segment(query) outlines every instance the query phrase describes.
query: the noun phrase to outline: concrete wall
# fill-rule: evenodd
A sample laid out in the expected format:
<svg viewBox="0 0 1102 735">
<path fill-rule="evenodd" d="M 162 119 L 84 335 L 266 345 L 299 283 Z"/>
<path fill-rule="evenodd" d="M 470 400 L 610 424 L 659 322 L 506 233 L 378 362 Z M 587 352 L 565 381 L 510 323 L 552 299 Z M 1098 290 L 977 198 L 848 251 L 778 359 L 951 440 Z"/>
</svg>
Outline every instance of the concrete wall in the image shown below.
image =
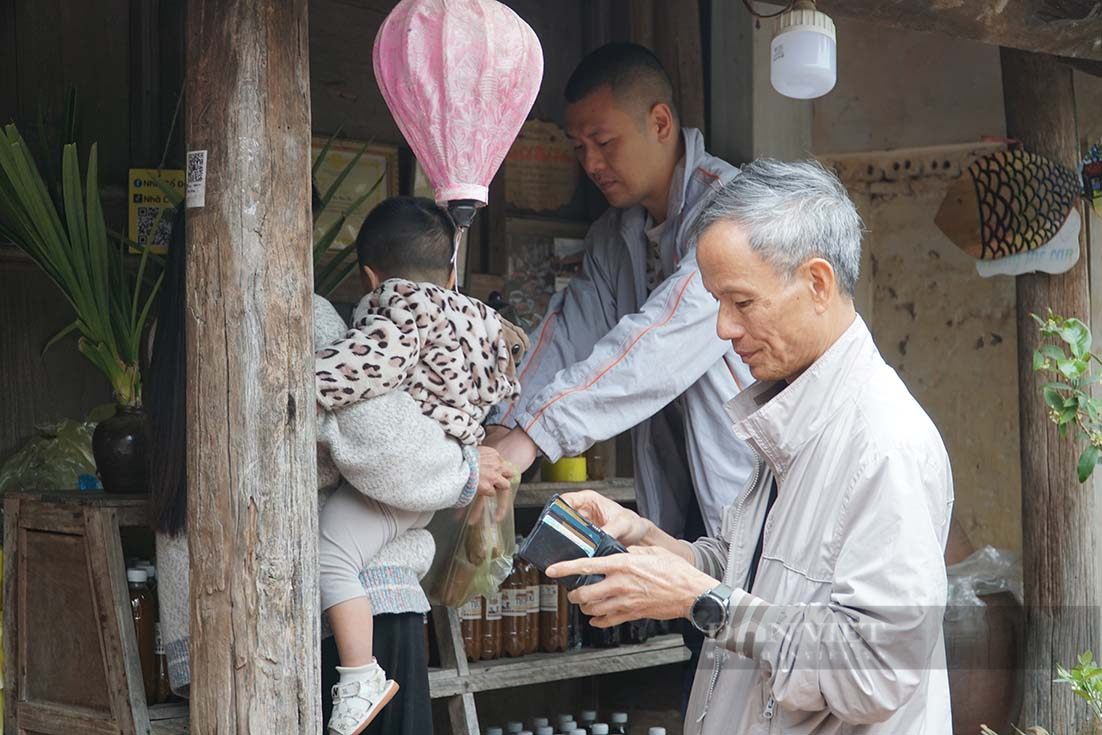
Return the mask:
<svg viewBox="0 0 1102 735">
<path fill-rule="evenodd" d="M 956 518 L 974 545 L 1020 548 L 1020 492 L 1014 283 L 1010 278 L 980 279 L 971 260 L 943 236 L 932 221 L 946 190 L 975 152 L 951 145 L 978 141 L 981 136 L 1004 136 L 1005 130 L 998 48 L 930 34 L 894 30 L 845 19 L 838 21 L 839 59 L 838 87 L 812 106 L 812 147 L 817 156 L 849 164 L 852 170 L 868 174 L 853 162 L 867 158 L 877 171 L 874 181 L 847 181 L 867 224 L 865 284 L 858 307 L 869 322 L 880 349 L 939 427 L 952 459 L 956 489 Z M 852 153 L 894 149 L 892 154 L 861 157 Z"/>
<path fill-rule="evenodd" d="M 980 279 L 972 263 L 934 225 L 933 218 L 949 185 L 971 158 L 984 152 L 981 147 L 959 145 L 1005 135 L 999 53 L 996 47 L 842 19 L 838 21 L 839 68 L 836 90 L 811 104 L 811 143 L 814 154 L 850 172 L 846 180 L 867 225 L 864 284 L 857 301 L 884 355 L 932 417 L 943 434 L 953 462 L 957 499 L 955 517 L 974 544 L 1021 548 L 1015 289 L 1011 278 Z M 1102 78 L 1075 73 L 1080 138 L 1084 145 L 1102 140 Z M 1096 337 L 1102 335 L 1102 298 L 1091 305 Z M 1093 241 L 1099 242 L 1102 220 L 1091 216 Z M 1102 291 L 1102 275 L 1092 281 L 1095 293 Z"/>
</svg>

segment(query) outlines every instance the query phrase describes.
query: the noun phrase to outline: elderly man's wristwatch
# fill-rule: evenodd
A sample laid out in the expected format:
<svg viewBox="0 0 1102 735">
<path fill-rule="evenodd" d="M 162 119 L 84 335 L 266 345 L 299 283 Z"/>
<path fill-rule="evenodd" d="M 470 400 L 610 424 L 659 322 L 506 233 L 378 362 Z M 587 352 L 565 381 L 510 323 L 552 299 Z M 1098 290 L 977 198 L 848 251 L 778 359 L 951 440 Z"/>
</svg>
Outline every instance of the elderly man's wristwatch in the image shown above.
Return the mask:
<svg viewBox="0 0 1102 735">
<path fill-rule="evenodd" d="M 735 590 L 726 584 L 720 584 L 696 598 L 690 613 L 690 620 L 697 629 L 709 637 L 713 637 L 727 624 L 729 617 L 729 601 Z"/>
</svg>

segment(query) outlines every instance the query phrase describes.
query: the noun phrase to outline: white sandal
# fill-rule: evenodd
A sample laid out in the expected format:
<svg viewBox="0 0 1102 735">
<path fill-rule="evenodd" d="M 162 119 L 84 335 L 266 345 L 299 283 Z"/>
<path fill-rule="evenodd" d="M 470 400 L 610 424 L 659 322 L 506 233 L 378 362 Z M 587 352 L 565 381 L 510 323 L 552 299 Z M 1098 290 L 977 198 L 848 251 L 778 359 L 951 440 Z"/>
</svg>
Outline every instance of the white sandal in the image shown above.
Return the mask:
<svg viewBox="0 0 1102 735">
<path fill-rule="evenodd" d="M 336 684 L 332 688 L 333 707 L 328 730 L 329 735 L 359 735 L 375 718 L 381 710 L 397 693 L 399 686 L 394 680 L 385 680 L 381 690 L 373 691 L 368 681 L 354 681 Z"/>
</svg>

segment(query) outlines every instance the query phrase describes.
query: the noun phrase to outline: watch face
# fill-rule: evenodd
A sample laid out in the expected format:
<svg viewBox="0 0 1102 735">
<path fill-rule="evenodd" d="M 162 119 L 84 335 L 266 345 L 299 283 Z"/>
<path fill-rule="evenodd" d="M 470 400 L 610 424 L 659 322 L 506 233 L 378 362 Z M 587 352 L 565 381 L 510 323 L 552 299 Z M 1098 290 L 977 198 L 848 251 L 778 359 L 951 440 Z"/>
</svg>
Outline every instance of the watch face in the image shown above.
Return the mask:
<svg viewBox="0 0 1102 735">
<path fill-rule="evenodd" d="M 714 633 L 724 622 L 725 612 L 723 605 L 719 600 L 710 595 L 704 595 L 695 601 L 692 611 L 692 619 L 695 626 L 702 631 L 708 634 Z"/>
</svg>

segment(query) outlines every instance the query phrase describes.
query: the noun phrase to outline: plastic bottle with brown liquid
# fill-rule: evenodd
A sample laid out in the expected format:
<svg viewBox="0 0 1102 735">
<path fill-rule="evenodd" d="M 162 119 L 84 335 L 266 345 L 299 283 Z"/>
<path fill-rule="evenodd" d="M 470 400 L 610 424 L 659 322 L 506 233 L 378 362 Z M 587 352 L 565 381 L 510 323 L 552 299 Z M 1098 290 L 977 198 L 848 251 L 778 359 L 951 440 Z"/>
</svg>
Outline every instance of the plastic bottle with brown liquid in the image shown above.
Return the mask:
<svg viewBox="0 0 1102 735">
<path fill-rule="evenodd" d="M 159 621 L 155 625 L 154 655 L 155 659 L 155 703 L 160 704 L 169 702 L 173 697 L 173 693 L 171 689 L 168 671 L 167 658 L 161 633 L 161 625 Z"/>
<path fill-rule="evenodd" d="M 502 621 L 500 592 L 496 591 L 483 597 L 481 660 L 490 660 L 499 658 L 502 654 Z"/>
<path fill-rule="evenodd" d="M 520 567 L 521 561 L 516 558 L 511 575 L 505 579 L 501 589 L 502 643 L 504 655 L 511 657 L 519 657 L 524 655 L 527 644 L 528 632 L 527 605 L 527 587 L 523 571 Z"/>
<path fill-rule="evenodd" d="M 560 585 L 556 585 L 559 598 L 559 607 L 562 621 L 564 621 L 559 630 L 561 650 L 565 651 L 570 649 L 572 644 L 571 638 L 570 617 L 570 610 L 571 604 L 568 599 L 569 591 L 564 587 Z"/>
<path fill-rule="evenodd" d="M 569 625 L 567 650 L 576 650 L 588 645 L 588 617 L 582 613 L 580 606 L 568 602 L 568 615 Z"/>
<path fill-rule="evenodd" d="M 155 663 L 154 659 L 155 643 L 155 634 L 154 603 L 147 587 L 147 572 L 139 569 L 128 569 L 127 576 L 132 616 L 134 622 L 137 646 L 142 670 L 144 689 L 147 703 L 156 703 Z"/>
<path fill-rule="evenodd" d="M 458 613 L 460 620 L 461 634 L 464 644 L 465 655 L 469 661 L 478 661 L 481 657 L 482 633 L 482 596 L 476 596 L 459 608 Z"/>
<path fill-rule="evenodd" d="M 540 650 L 544 652 L 561 652 L 565 650 L 569 633 L 568 624 L 568 609 L 565 595 L 559 593 L 566 591 L 552 579 L 541 573 L 540 578 Z"/>
<path fill-rule="evenodd" d="M 593 444 L 585 453 L 588 481 L 602 481 L 609 479 L 611 462 L 615 449 L 615 444 L 613 440 L 607 440 Z"/>
<path fill-rule="evenodd" d="M 522 560 L 522 568 L 525 577 L 528 627 L 527 643 L 525 653 L 529 654 L 539 652 L 540 644 L 540 573 L 531 563 Z"/>
<path fill-rule="evenodd" d="M 153 563 L 146 561 L 141 561 L 136 568 L 141 569 L 147 573 L 147 588 L 154 607 L 154 676 L 156 693 L 154 703 L 162 704 L 170 701 L 173 697 L 169 680 L 167 658 L 161 635 L 161 627 L 156 567 Z"/>
</svg>

